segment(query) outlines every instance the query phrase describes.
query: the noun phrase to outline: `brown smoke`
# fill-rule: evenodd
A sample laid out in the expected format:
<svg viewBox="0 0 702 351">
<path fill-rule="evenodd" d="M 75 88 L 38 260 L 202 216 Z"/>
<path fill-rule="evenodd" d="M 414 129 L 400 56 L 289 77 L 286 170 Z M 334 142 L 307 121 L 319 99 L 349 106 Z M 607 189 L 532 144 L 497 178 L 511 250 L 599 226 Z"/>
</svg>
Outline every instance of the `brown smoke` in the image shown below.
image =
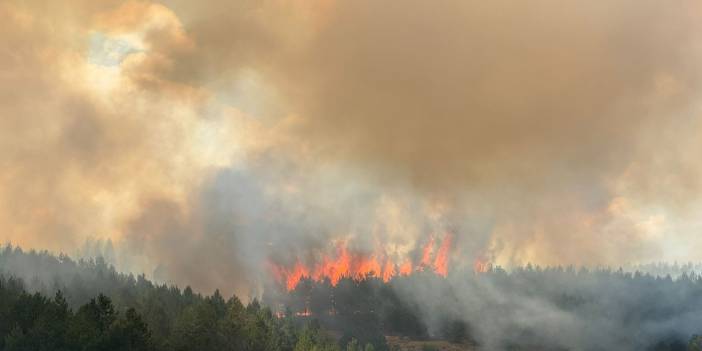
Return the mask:
<svg viewBox="0 0 702 351">
<path fill-rule="evenodd" d="M 700 8 L 690 1 L 667 7 L 653 1 L 616 1 L 607 3 L 542 1 L 524 3 L 455 1 L 439 5 L 426 1 L 390 2 L 359 1 L 337 3 L 324 27 L 276 72 L 292 104 L 304 120 L 298 131 L 305 137 L 321 143 L 327 156 L 350 158 L 392 171 L 389 176 L 406 175 L 423 187 L 453 191 L 491 185 L 545 188 L 561 182 L 568 187 L 581 182 L 594 182 L 620 174 L 631 161 L 641 129 L 650 124 L 665 128 L 699 97 L 700 69 Z"/>
<path fill-rule="evenodd" d="M 100 16 L 118 7 L 119 2 L 72 2 L 67 6 L 40 1 L 20 2 L 10 1 L 0 5 L 3 22 L 0 37 L 4 44 L 0 59 L 2 81 L 0 85 L 0 221 L 2 240 L 28 246 L 58 250 L 68 250 L 79 245 L 88 237 L 119 237 L 121 221 L 139 212 L 139 198 L 146 196 L 166 196 L 178 201 L 201 178 L 198 159 L 193 159 L 193 132 L 199 121 L 194 111 L 207 100 L 195 89 L 164 84 L 158 94 L 153 94 L 122 78 L 109 78 L 109 69 L 89 64 L 87 57 L 91 32 L 100 28 Z M 153 58 L 149 53 L 141 53 L 124 64 L 134 66 Z M 168 13 L 164 8 L 155 8 L 166 20 Z"/>
<path fill-rule="evenodd" d="M 490 2 L 368 1 L 261 2 L 247 1 L 72 1 L 68 3 L 11 0 L 0 5 L 0 165 L 0 240 L 66 251 L 90 237 L 111 237 L 126 251 L 148 258 L 134 269 L 158 266 L 165 279 L 242 291 L 255 281 L 238 268 L 256 266 L 270 253 L 277 255 L 318 247 L 338 236 L 352 235 L 364 247 L 381 244 L 391 251 L 406 252 L 430 231 L 455 231 L 457 251 L 490 256 L 502 263 L 608 263 L 675 257 L 681 247 L 661 245 L 662 241 L 684 243 L 689 254 L 698 243 L 685 242 L 696 229 L 702 169 L 696 159 L 702 149 L 699 107 L 702 49 L 702 9 L 694 0 L 665 4 L 651 0 Z M 113 64 L 91 64 L 101 39 L 134 41 L 134 47 Z M 256 179 L 255 186 L 224 174 L 238 170 Z M 196 263 L 208 268 L 209 276 L 192 270 Z M 229 194 L 239 202 L 220 201 L 217 194 Z M 248 211 L 251 203 L 260 203 L 259 212 Z M 111 60 L 109 49 L 96 59 Z M 296 242 L 290 251 L 282 244 Z"/>
</svg>

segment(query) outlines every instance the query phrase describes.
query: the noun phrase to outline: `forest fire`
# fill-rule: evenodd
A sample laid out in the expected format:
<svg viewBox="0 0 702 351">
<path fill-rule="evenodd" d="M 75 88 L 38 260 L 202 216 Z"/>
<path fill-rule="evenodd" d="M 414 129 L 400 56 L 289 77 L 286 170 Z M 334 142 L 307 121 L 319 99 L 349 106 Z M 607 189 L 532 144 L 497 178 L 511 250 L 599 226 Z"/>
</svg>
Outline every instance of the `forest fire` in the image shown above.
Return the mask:
<svg viewBox="0 0 702 351">
<path fill-rule="evenodd" d="M 452 247 L 452 236 L 446 233 L 437 249 L 437 243 L 433 235 L 421 251 L 421 258 L 415 263 L 410 257 L 398 262 L 394 261 L 384 253 L 363 254 L 351 252 L 345 244 L 338 245 L 335 256 L 324 255 L 317 263 L 308 266 L 298 260 L 292 267 L 288 268 L 278 264 L 271 264 L 272 271 L 277 280 L 289 290 L 293 290 L 302 279 L 306 278 L 318 282 L 327 280 L 335 287 L 342 278 L 348 278 L 359 280 L 369 277 L 377 277 L 386 282 L 397 276 L 408 276 L 414 272 L 427 271 L 432 271 L 441 276 L 447 277 L 449 269 L 449 257 Z"/>
<path fill-rule="evenodd" d="M 482 258 L 477 258 L 474 262 L 473 269 L 475 273 L 485 273 L 491 270 L 493 266 L 491 262 L 486 259 Z"/>
</svg>

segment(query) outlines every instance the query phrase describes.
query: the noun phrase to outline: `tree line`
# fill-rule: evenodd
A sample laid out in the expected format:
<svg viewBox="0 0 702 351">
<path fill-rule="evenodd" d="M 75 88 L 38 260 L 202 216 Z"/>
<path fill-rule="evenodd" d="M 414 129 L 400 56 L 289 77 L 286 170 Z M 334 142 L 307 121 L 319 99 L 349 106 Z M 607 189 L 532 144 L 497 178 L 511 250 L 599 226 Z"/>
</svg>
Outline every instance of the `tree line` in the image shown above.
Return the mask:
<svg viewBox="0 0 702 351">
<path fill-rule="evenodd" d="M 304 279 L 291 291 L 267 290 L 262 301 L 271 304 L 281 301 L 295 312 L 306 311 L 328 328 L 365 321 L 361 324 L 374 326 L 380 334 L 406 336 L 416 339 L 441 339 L 501 350 L 600 350 L 604 349 L 666 351 L 696 350 L 700 342 L 698 335 L 702 332 L 702 276 L 692 271 L 681 272 L 677 278 L 608 268 L 543 267 L 529 265 L 508 271 L 496 266 L 481 274 L 469 270 L 451 272 L 447 279 L 428 271 L 393 278 L 387 283 L 372 275 L 360 280 L 343 278 L 334 286 L 328 280 L 318 281 Z M 665 267 L 659 264 L 658 268 L 665 272 Z"/>
<path fill-rule="evenodd" d="M 360 343 L 353 337 L 342 344 L 313 320 L 298 320 L 292 313 L 277 315 L 255 299 L 245 304 L 236 296 L 225 299 L 218 290 L 209 296 L 194 292 L 189 286 L 184 289 L 163 284 L 155 284 L 144 277 L 119 273 L 101 259 L 75 261 L 64 255 L 55 256 L 47 252 L 26 251 L 8 246 L 0 251 L 0 350 L 55 351 L 81 350 L 90 351 L 116 350 L 187 351 L 191 350 L 284 351 L 340 351 L 374 351 L 374 345 Z"/>
<path fill-rule="evenodd" d="M 0 350 L 296 350 L 388 350 L 384 335 L 396 335 L 419 339 L 441 339 L 470 344 L 488 350 L 600 350 L 604 349 L 666 351 L 701 350 L 702 338 L 696 336 L 702 329 L 702 277 L 685 271 L 677 278 L 621 270 L 526 266 L 508 272 L 498 267 L 483 273 L 452 271 L 446 279 L 427 271 L 396 278 L 387 283 L 371 276 L 361 280 L 343 279 L 336 285 L 305 279 L 290 293 L 281 287 L 269 286 L 260 300 L 243 303 L 236 295 L 225 299 L 219 291 L 204 296 L 190 288 L 153 283 L 144 276 L 120 273 L 102 259 L 74 260 L 67 256 L 19 249 L 8 245 L 0 249 Z"/>
</svg>

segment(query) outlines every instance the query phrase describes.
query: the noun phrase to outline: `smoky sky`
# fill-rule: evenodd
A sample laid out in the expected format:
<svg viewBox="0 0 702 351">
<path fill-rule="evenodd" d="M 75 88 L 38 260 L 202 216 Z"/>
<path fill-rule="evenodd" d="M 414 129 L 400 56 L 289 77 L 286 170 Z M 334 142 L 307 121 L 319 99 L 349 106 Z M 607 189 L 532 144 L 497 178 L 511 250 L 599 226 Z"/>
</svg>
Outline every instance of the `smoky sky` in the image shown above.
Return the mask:
<svg viewBox="0 0 702 351">
<path fill-rule="evenodd" d="M 360 252 L 382 251 L 393 257 L 411 256 L 429 236 L 455 235 L 452 264 L 470 266 L 473 258 L 481 255 L 505 266 L 528 263 L 614 265 L 663 260 L 699 260 L 700 165 L 702 122 L 699 116 L 702 8 L 696 3 L 619 0 L 602 3 L 579 1 L 480 2 L 474 1 L 317 1 L 304 3 L 236 1 L 76 1 L 61 5 L 39 0 L 1 3 L 0 59 L 0 240 L 31 247 L 70 252 L 89 239 L 112 239 L 123 268 L 206 289 L 221 286 L 243 294 L 256 293 L 267 262 L 312 261 L 342 240 Z"/>
</svg>

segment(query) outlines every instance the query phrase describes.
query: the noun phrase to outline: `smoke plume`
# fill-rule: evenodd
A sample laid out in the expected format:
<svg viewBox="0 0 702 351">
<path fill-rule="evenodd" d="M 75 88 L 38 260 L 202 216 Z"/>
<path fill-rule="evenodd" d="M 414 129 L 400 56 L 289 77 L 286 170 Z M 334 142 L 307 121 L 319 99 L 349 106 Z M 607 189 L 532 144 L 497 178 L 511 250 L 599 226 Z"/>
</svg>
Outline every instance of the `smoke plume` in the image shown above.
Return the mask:
<svg viewBox="0 0 702 351">
<path fill-rule="evenodd" d="M 415 258 L 430 237 L 452 233 L 450 267 L 470 267 L 478 256 L 506 266 L 528 263 L 615 265 L 653 260 L 699 260 L 700 167 L 696 157 L 702 149 L 699 111 L 702 8 L 692 0 L 665 5 L 654 1 L 619 0 L 606 3 L 538 0 L 526 3 L 449 1 L 441 5 L 419 0 L 396 2 L 350 1 L 279 2 L 221 1 L 74 1 L 59 6 L 48 1 L 7 1 L 0 4 L 1 26 L 0 81 L 0 241 L 70 252 L 89 239 L 111 239 L 120 267 L 206 290 L 218 287 L 245 295 L 258 293 L 269 274 L 268 261 L 287 266 L 301 261 L 311 264 L 343 242 L 358 253 L 381 252 L 396 259 Z"/>
</svg>

